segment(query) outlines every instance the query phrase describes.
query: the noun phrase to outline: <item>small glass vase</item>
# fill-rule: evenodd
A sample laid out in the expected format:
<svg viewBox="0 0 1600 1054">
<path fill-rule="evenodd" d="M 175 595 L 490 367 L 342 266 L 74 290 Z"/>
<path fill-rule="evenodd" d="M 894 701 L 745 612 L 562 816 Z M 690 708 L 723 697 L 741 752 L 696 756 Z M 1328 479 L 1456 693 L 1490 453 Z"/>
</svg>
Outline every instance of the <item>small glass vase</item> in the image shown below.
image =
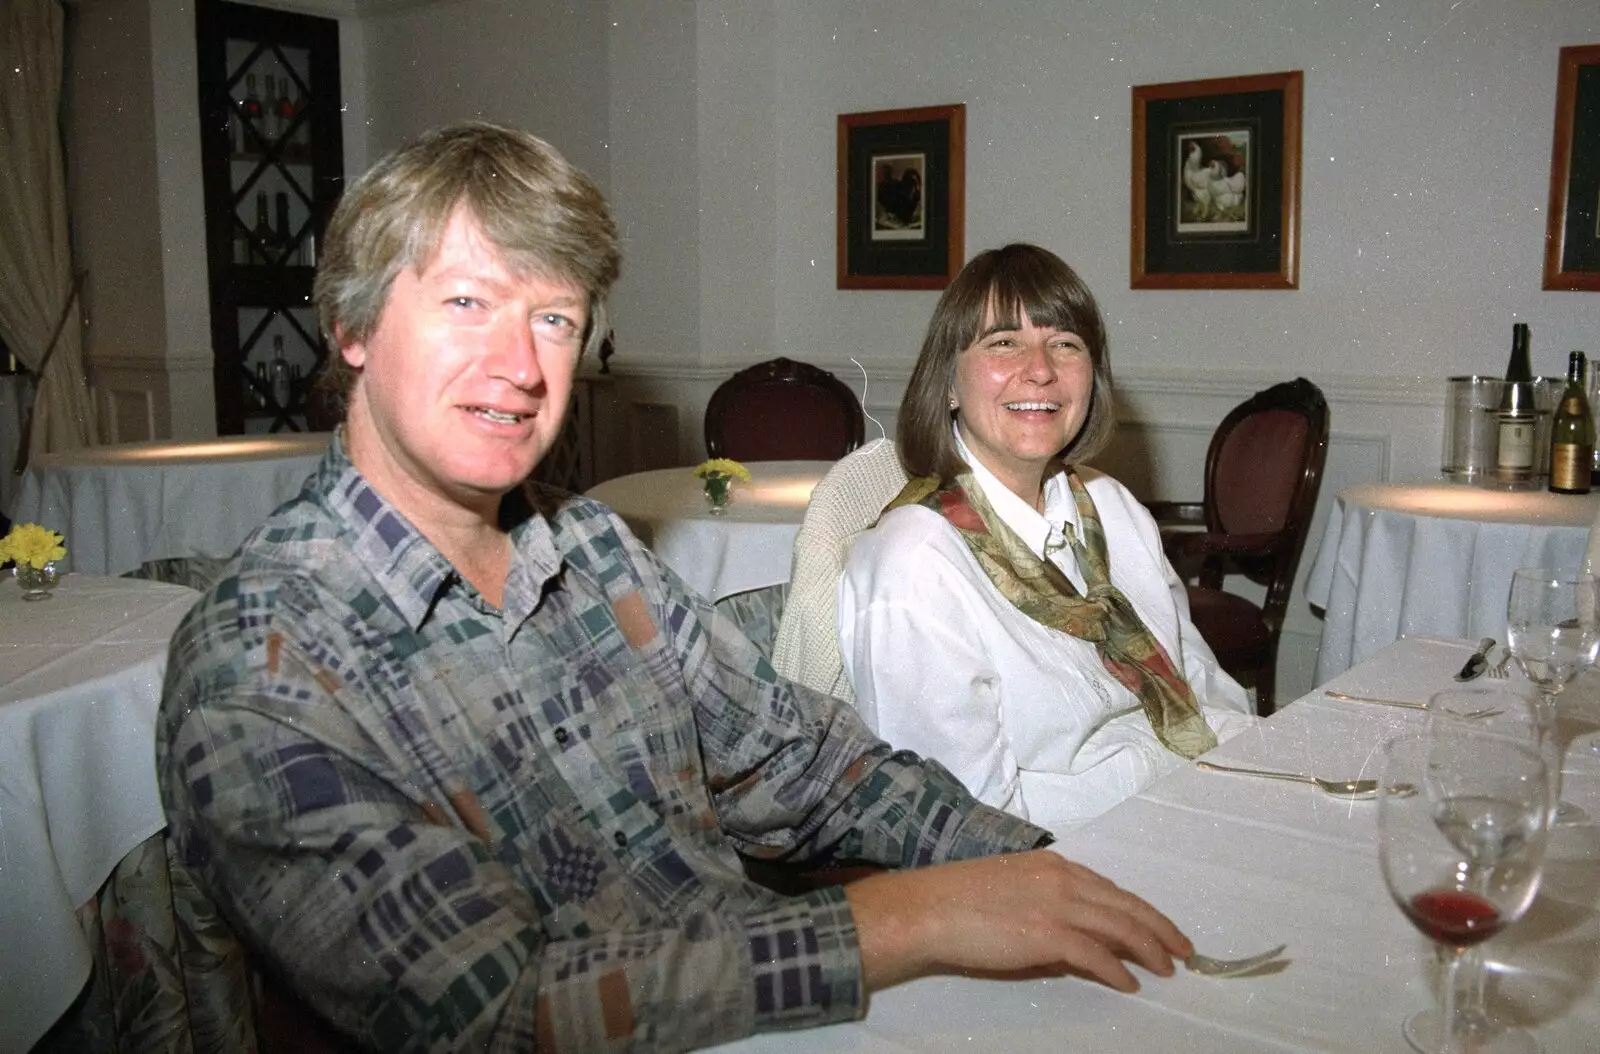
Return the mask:
<svg viewBox="0 0 1600 1054">
<path fill-rule="evenodd" d="M 22 599 L 27 602 L 50 599 L 51 591 L 60 581 L 61 571 L 59 564 L 54 561 L 48 561 L 42 568 L 18 563 L 14 569 L 14 574 L 22 593 Z"/>
<path fill-rule="evenodd" d="M 715 515 L 726 515 L 727 507 L 732 499 L 732 491 L 731 480 L 723 477 L 709 477 L 704 480 L 704 491 L 710 514 Z"/>
</svg>

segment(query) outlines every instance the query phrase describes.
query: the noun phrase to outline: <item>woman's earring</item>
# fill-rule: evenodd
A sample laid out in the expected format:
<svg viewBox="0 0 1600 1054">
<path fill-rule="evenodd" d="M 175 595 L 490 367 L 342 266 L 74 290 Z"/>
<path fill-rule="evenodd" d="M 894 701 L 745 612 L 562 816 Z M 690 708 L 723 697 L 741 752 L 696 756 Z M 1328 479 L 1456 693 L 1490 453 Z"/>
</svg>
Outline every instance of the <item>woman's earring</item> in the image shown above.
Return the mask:
<svg viewBox="0 0 1600 1054">
<path fill-rule="evenodd" d="M 948 409 L 953 412 L 957 410 L 959 405 L 955 397 L 951 396 L 948 400 Z"/>
</svg>

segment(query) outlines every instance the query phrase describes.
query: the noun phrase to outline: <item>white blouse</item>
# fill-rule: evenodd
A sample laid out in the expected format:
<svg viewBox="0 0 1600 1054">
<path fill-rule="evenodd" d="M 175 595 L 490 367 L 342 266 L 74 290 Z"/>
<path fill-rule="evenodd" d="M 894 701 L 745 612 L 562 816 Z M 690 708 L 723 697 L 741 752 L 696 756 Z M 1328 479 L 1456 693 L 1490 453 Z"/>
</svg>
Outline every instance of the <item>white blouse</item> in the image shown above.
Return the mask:
<svg viewBox="0 0 1600 1054">
<path fill-rule="evenodd" d="M 941 761 L 983 801 L 1050 828 L 1091 819 L 1184 762 L 1157 740 L 1137 698 L 1104 669 L 1094 645 L 1037 623 L 1011 605 L 990 582 L 955 529 L 934 511 L 915 505 L 894 510 L 856 541 L 839 584 L 837 614 L 841 653 L 864 719 L 889 743 Z M 1164 556 L 1156 523 L 1127 489 L 1107 475 L 1079 467 L 1105 532 L 1112 579 L 1188 681 L 1219 742 L 1253 724 L 1247 693 L 1222 669 L 1190 620 L 1185 589 Z M 1044 516 L 1006 489 L 962 446 L 962 453 L 994 509 L 1037 556 L 1063 522 L 1077 524 L 1076 508 L 1064 473 L 1046 480 Z M 1069 546 L 1049 556 L 1081 591 L 1084 581 Z"/>
</svg>

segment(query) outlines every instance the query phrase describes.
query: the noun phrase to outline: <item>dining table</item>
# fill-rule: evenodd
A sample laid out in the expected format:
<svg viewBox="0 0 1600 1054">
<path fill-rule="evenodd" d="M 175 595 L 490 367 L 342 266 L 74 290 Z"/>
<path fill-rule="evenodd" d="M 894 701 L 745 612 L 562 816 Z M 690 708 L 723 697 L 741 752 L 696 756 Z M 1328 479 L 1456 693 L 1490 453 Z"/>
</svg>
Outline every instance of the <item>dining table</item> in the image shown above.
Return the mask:
<svg viewBox="0 0 1600 1054">
<path fill-rule="evenodd" d="M 834 461 L 801 461 L 746 462 L 752 480 L 732 483 L 732 500 L 721 513 L 712 511 L 692 467 L 667 468 L 618 477 L 591 488 L 586 494 L 616 511 L 640 539 L 691 588 L 715 603 L 737 594 L 788 583 L 793 545 L 813 489 Z"/>
<path fill-rule="evenodd" d="M 122 575 L 157 560 L 228 557 L 276 507 L 296 495 L 328 447 L 332 432 L 236 436 L 196 441 L 152 441 L 117 444 L 35 455 L 30 461 L 10 515 L 14 521 L 36 523 L 64 534 L 69 569 L 87 574 Z"/>
<path fill-rule="evenodd" d="M 1097 871 L 1161 908 L 1206 954 L 1227 958 L 1288 946 L 1276 963 L 1247 976 L 1219 980 L 1182 969 L 1165 980 L 1133 968 L 1143 985 L 1131 996 L 1068 974 L 1019 980 L 935 975 L 874 993 L 864 1019 L 810 1031 L 761 1035 L 717 1048 L 739 1054 L 794 1054 L 818 1050 L 872 1054 L 971 1051 L 1053 1054 L 1063 1051 L 1408 1052 L 1401 1024 L 1412 1012 L 1434 1005 L 1433 947 L 1402 915 L 1381 877 L 1376 848 L 1377 801 L 1336 799 L 1310 784 L 1207 771 L 1187 761 L 1109 811 L 1081 825 L 1057 830 L 1053 850 Z M 1525 917 L 1482 946 L 1489 965 L 1489 1007 L 1532 1030 L 1547 1054 L 1591 1052 L 1600 1033 L 1600 833 L 1592 822 L 1553 830 L 1537 899 Z M 1203 760 L 1342 780 L 1379 776 L 1380 748 L 1389 738 L 1425 729 L 1424 701 L 1452 682 L 1473 641 L 1406 636 L 1209 752 Z M 1600 816 L 1600 757 L 1581 740 L 1567 751 L 1562 796 Z M 1562 728 L 1571 737 L 1600 727 L 1600 678 L 1590 672 L 1570 686 Z M 1328 691 L 1394 701 L 1384 704 L 1335 698 Z"/>
<path fill-rule="evenodd" d="M 154 773 L 154 730 L 171 633 L 200 594 L 183 586 L 146 580 L 66 574 L 45 601 L 25 602 L 12 575 L 0 576 L 0 1052 L 27 1051 L 75 1000 L 89 974 L 93 953 L 74 912 L 92 898 L 120 859 L 166 824 Z"/>
<path fill-rule="evenodd" d="M 1542 490 L 1505 490 L 1455 482 L 1367 483 L 1344 488 L 1337 494 L 1306 580 L 1305 594 L 1310 603 L 1325 611 L 1314 681 L 1321 684 L 1407 634 L 1472 638 L 1504 635 L 1510 581 L 1518 566 L 1546 566 L 1578 571 L 1584 558 L 1589 529 L 1600 512 L 1600 494 L 1561 495 Z"/>
</svg>

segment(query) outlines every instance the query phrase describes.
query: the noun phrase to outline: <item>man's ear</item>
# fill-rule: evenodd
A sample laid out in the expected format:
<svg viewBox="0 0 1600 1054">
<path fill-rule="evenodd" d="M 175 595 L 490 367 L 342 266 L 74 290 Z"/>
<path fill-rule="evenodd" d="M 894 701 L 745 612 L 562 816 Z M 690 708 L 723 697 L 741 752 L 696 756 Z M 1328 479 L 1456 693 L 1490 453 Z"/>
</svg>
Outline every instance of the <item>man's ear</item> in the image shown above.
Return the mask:
<svg viewBox="0 0 1600 1054">
<path fill-rule="evenodd" d="M 335 326 L 334 337 L 339 353 L 347 364 L 354 369 L 361 369 L 365 366 L 366 354 L 365 342 L 351 338 L 343 326 Z"/>
</svg>

